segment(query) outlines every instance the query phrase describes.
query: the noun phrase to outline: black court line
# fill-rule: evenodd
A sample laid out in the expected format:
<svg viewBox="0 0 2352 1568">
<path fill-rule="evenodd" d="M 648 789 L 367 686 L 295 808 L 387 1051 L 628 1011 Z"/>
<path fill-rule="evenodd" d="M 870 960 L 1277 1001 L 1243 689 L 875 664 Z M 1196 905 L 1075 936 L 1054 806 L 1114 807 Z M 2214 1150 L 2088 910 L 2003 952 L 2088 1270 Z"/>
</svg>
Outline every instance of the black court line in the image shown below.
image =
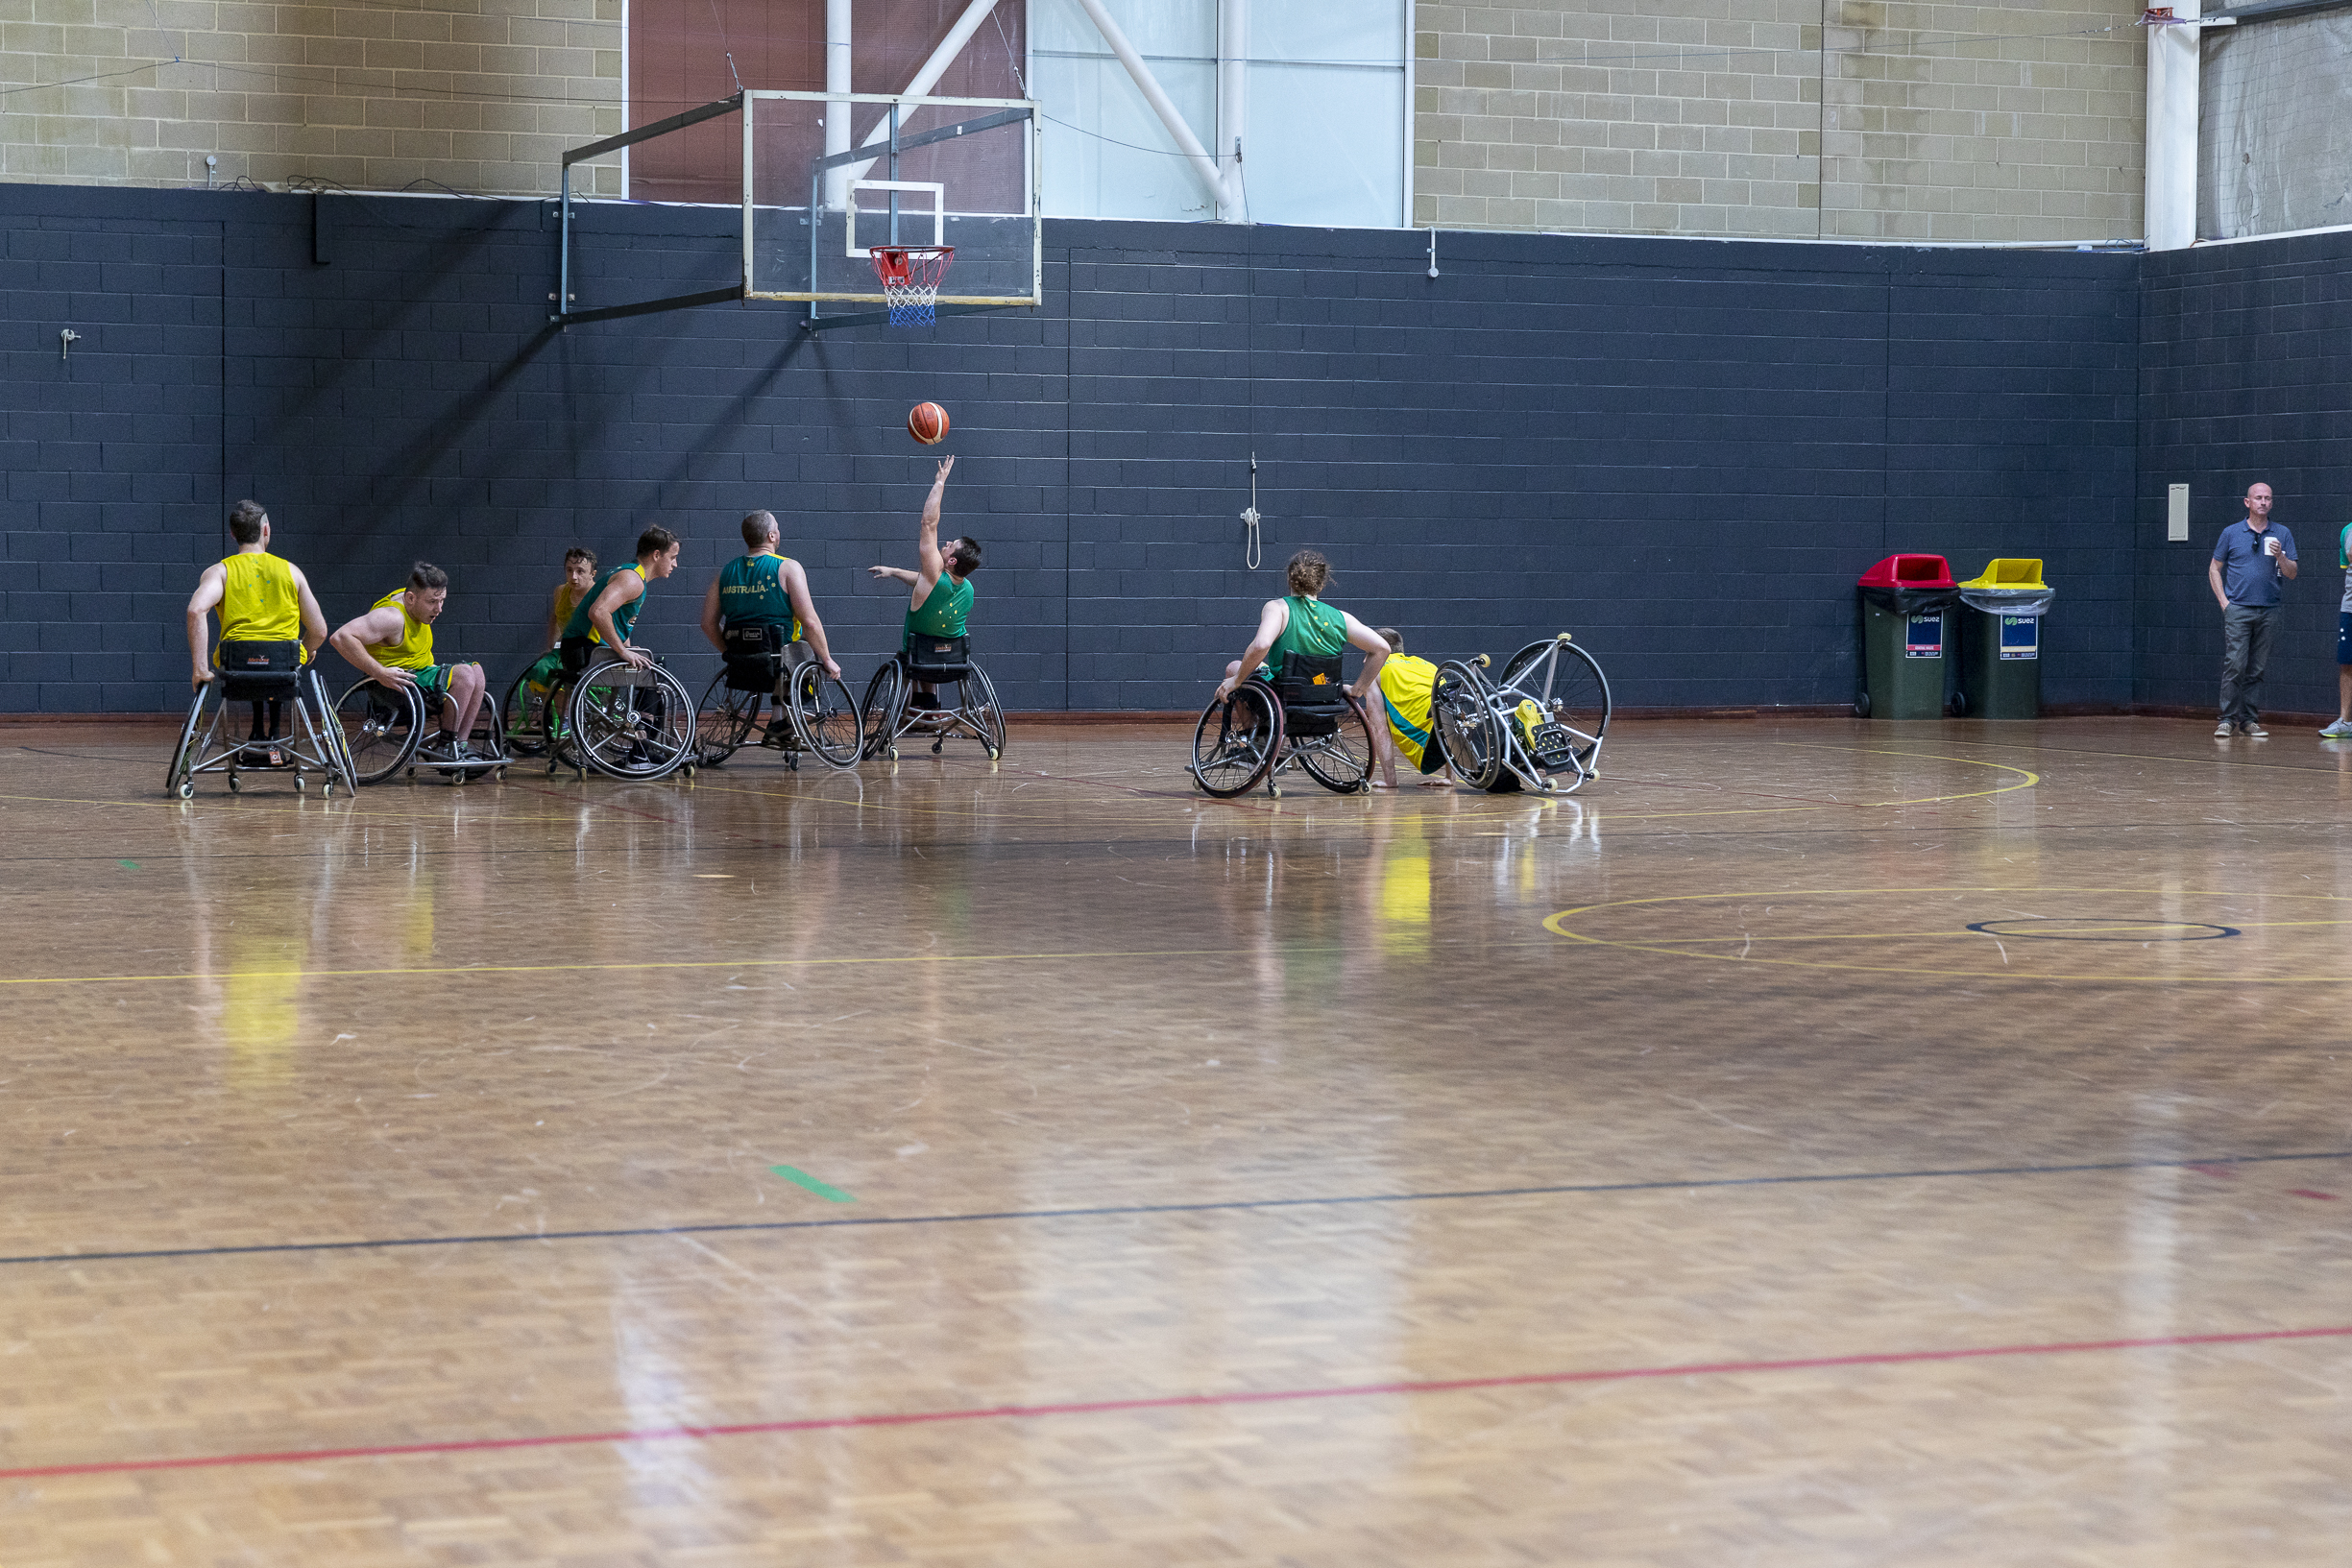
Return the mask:
<svg viewBox="0 0 2352 1568">
<path fill-rule="evenodd" d="M 436 1246 L 483 1245 L 612 1239 L 767 1233 L 834 1229 L 1272 1210 L 1555 1195 L 2118 1171 L 2352 1159 L 2352 1150 L 2071 1164 L 1557 1185 L 1383 1194 L 1349 1195 L 754 1222 L 731 1222 L 545 1232 L 443 1236 L 34 1255 L 0 1256 L 0 1266 L 337 1252 Z"/>
</svg>

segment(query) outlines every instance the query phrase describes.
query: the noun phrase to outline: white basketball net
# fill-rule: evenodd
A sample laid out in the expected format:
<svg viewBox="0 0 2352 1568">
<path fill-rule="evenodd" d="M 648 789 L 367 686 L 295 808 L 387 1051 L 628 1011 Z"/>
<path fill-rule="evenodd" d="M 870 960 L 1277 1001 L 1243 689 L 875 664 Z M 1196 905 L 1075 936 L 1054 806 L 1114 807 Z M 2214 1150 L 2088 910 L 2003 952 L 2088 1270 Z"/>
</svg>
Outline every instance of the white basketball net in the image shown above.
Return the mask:
<svg viewBox="0 0 2352 1568">
<path fill-rule="evenodd" d="M 904 247 L 879 246 L 870 249 L 874 269 L 883 285 L 891 327 L 934 325 L 937 291 L 953 258 L 954 247 Z"/>
</svg>

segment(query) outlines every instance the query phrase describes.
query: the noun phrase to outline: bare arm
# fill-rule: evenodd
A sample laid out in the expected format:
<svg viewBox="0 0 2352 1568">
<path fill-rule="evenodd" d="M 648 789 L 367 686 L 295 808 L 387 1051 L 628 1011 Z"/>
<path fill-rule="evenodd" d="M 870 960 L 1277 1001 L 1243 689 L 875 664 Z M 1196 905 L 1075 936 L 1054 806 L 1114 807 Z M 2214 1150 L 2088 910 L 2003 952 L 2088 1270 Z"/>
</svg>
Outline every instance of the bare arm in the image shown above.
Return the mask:
<svg viewBox="0 0 2352 1568">
<path fill-rule="evenodd" d="M 1261 619 L 1249 645 L 1242 657 L 1235 674 L 1222 681 L 1215 693 L 1215 701 L 1227 697 L 1240 682 L 1249 679 L 1268 655 L 1287 624 L 1288 611 L 1285 600 L 1269 600 L 1262 610 Z"/>
<path fill-rule="evenodd" d="M 894 580 L 903 584 L 913 585 L 921 580 L 916 572 L 902 568 L 877 565 L 867 568 L 871 578 Z"/>
<path fill-rule="evenodd" d="M 564 618 L 557 610 L 568 583 L 558 585 L 551 594 L 546 632 L 546 648 L 553 649 L 560 642 Z"/>
<path fill-rule="evenodd" d="M 2224 610 L 2229 606 L 2223 588 L 2222 569 L 2220 561 L 2217 558 L 2209 562 L 2209 586 L 2219 605 Z"/>
<path fill-rule="evenodd" d="M 302 627 L 302 640 L 311 654 L 315 655 L 327 639 L 327 629 L 323 614 L 314 597 L 305 576 L 301 569 L 290 566 L 289 569 L 297 590 Z"/>
<path fill-rule="evenodd" d="M 839 678 L 839 668 L 831 656 L 824 627 L 814 608 L 807 584 L 805 570 L 798 561 L 788 561 L 780 571 L 794 614 L 800 622 L 803 634 L 818 661 L 833 677 Z"/>
<path fill-rule="evenodd" d="M 2294 557 L 2283 553 L 2275 559 L 2282 576 L 2288 580 L 2294 580 L 2299 574 L 2299 564 Z"/>
<path fill-rule="evenodd" d="M 720 607 L 720 579 L 715 576 L 706 591 L 701 617 L 701 629 L 706 638 L 715 648 L 724 651 Z"/>
<path fill-rule="evenodd" d="M 373 609 L 337 629 L 329 639 L 337 653 L 351 665 L 388 688 L 414 685 L 412 672 L 381 663 L 369 650 L 368 645 L 397 639 L 403 628 L 402 611 L 395 605 Z"/>
<path fill-rule="evenodd" d="M 630 646 L 618 631 L 613 619 L 614 612 L 641 597 L 644 589 L 644 579 L 632 567 L 617 572 L 591 607 L 589 617 L 609 649 L 633 667 L 643 668 L 651 662 L 646 656 Z"/>
<path fill-rule="evenodd" d="M 225 592 L 225 568 L 217 564 L 206 568 L 187 606 L 185 615 L 187 639 L 192 658 L 191 688 L 198 690 L 212 679 L 208 642 L 207 621 L 210 612 L 220 604 Z"/>
<path fill-rule="evenodd" d="M 1350 615 L 1343 612 L 1347 642 L 1367 655 L 1359 679 L 1349 693 L 1359 703 L 1366 703 L 1376 688 L 1378 673 L 1392 652 L 1386 640 Z"/>
<path fill-rule="evenodd" d="M 918 574 L 911 607 L 919 609 L 945 569 L 944 560 L 938 547 L 938 530 L 942 512 L 944 489 L 956 459 L 951 456 L 940 461 L 934 484 L 925 503 L 918 527 Z"/>
</svg>

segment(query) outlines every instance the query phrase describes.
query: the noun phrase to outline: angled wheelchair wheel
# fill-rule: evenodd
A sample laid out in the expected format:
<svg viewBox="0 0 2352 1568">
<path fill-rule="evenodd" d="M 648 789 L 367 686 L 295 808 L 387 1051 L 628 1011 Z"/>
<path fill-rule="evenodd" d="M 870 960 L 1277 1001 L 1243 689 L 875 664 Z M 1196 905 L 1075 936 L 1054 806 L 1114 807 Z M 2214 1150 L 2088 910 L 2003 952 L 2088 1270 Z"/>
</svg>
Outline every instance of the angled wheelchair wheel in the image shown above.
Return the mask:
<svg viewBox="0 0 2352 1568">
<path fill-rule="evenodd" d="M 1432 712 L 1436 734 L 1448 765 L 1462 782 L 1481 790 L 1491 790 L 1504 771 L 1503 743 L 1500 723 L 1491 709 L 1485 681 L 1474 668 L 1459 661 L 1449 661 L 1441 665 L 1433 687 Z"/>
<path fill-rule="evenodd" d="M 1579 645 L 1554 639 L 1523 647 L 1506 663 L 1500 684 L 1506 703 L 1515 703 L 1522 696 L 1536 701 L 1550 721 L 1567 730 L 1572 739 L 1578 771 L 1589 771 L 1609 723 L 1611 697 L 1608 683 L 1596 661 Z"/>
<path fill-rule="evenodd" d="M 764 693 L 730 689 L 727 670 L 723 666 L 706 688 L 694 714 L 694 743 L 699 763 L 717 767 L 749 740 L 757 724 Z"/>
<path fill-rule="evenodd" d="M 422 701 L 412 686 L 390 688 L 365 677 L 346 689 L 335 705 L 334 718 L 342 730 L 344 746 L 356 784 L 373 784 L 391 777 L 412 759 L 423 736 L 424 713 Z"/>
<path fill-rule="evenodd" d="M 1281 709 L 1271 688 L 1260 681 L 1243 681 L 1225 699 L 1209 702 L 1197 724 L 1188 771 L 1202 791 L 1216 798 L 1230 798 L 1247 792 L 1271 772 L 1282 742 Z"/>
<path fill-rule="evenodd" d="M 1005 714 L 992 683 L 979 666 L 973 665 L 968 684 L 967 700 L 974 724 L 981 732 L 991 761 L 1001 759 L 1005 749 L 1006 733 Z"/>
<path fill-rule="evenodd" d="M 1332 735 L 1295 744 L 1293 754 L 1304 770 L 1326 789 L 1338 793 L 1355 793 L 1368 789 L 1374 760 L 1372 738 L 1361 706 L 1350 698 Z"/>
<path fill-rule="evenodd" d="M 855 767 L 862 751 L 863 737 L 861 710 L 848 688 L 839 678 L 826 674 L 821 665 L 809 664 L 788 676 L 791 722 L 802 745 L 830 766 L 839 769 Z"/>
<path fill-rule="evenodd" d="M 870 680 L 860 708 L 862 736 L 861 755 L 869 759 L 885 756 L 892 751 L 909 687 L 901 664 L 895 659 L 885 663 Z"/>
<path fill-rule="evenodd" d="M 192 798 L 194 791 L 192 776 L 202 736 L 206 727 L 204 722 L 208 708 L 216 711 L 220 705 L 212 700 L 218 679 L 194 692 L 167 771 L 165 790 L 181 799 Z"/>
<path fill-rule="evenodd" d="M 356 762 L 351 752 L 347 733 L 330 702 L 323 679 L 313 665 L 303 671 L 300 691 L 315 722 L 316 734 L 328 765 L 329 778 L 323 787 L 323 795 L 332 796 L 334 780 L 341 780 L 347 794 L 355 794 L 357 785 Z"/>
<path fill-rule="evenodd" d="M 519 676 L 506 691 L 496 712 L 510 756 L 536 757 L 546 755 L 545 720 L 546 707 L 556 682 L 553 675 L 534 683 L 535 663 Z"/>
<path fill-rule="evenodd" d="M 656 663 L 638 669 L 618 659 L 584 671 L 573 684 L 567 706 L 570 734 L 566 740 L 594 769 L 616 779 L 650 783 L 693 762 L 695 712 L 691 696 L 674 675 Z"/>
</svg>

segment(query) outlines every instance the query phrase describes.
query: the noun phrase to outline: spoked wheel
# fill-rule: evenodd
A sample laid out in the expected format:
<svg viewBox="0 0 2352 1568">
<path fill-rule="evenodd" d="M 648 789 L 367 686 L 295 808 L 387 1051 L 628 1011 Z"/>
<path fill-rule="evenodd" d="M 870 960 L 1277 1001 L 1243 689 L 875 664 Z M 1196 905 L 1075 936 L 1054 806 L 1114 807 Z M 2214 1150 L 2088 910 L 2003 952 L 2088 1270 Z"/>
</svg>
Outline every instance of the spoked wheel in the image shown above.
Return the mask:
<svg viewBox="0 0 2352 1568">
<path fill-rule="evenodd" d="M 1447 763 L 1459 779 L 1475 789 L 1491 790 L 1504 770 L 1503 742 L 1498 721 L 1489 707 L 1484 682 L 1473 669 L 1458 661 L 1449 661 L 1441 665 L 1433 687 L 1432 709 L 1435 729 Z"/>
<path fill-rule="evenodd" d="M 329 761 L 329 780 L 323 788 L 323 795 L 332 796 L 334 779 L 340 778 L 347 793 L 355 795 L 357 781 L 356 762 L 350 749 L 348 734 L 329 703 L 326 688 L 316 666 L 304 669 L 300 686 L 300 694 L 315 717 L 319 738 Z"/>
<path fill-rule="evenodd" d="M 204 718 L 208 708 L 218 708 L 211 698 L 219 681 L 216 677 L 214 682 L 195 692 L 167 773 L 166 790 L 181 799 L 192 798 L 194 791 L 192 776 Z"/>
<path fill-rule="evenodd" d="M 719 766 L 736 751 L 748 742 L 757 724 L 764 693 L 758 691 L 742 691 L 730 688 L 728 672 L 723 667 L 712 680 L 694 712 L 694 741 L 698 760 L 703 765 Z"/>
<path fill-rule="evenodd" d="M 529 667 L 509 687 L 497 711 L 510 755 L 531 757 L 546 755 L 546 712 L 557 676 L 552 673 L 542 673 L 537 663 Z"/>
<path fill-rule="evenodd" d="M 1272 690 L 1260 681 L 1243 681 L 1224 700 L 1211 700 L 1198 721 L 1189 770 L 1199 787 L 1215 798 L 1232 798 L 1249 790 L 1271 770 L 1282 740 L 1281 710 Z"/>
<path fill-rule="evenodd" d="M 895 659 L 885 663 L 870 680 L 860 710 L 862 734 L 861 755 L 868 759 L 883 756 L 892 750 L 909 689 L 903 669 Z"/>
<path fill-rule="evenodd" d="M 575 747 L 593 768 L 611 777 L 636 782 L 656 781 L 693 761 L 695 712 L 691 697 L 674 675 L 658 663 L 636 669 L 618 658 L 580 674 L 568 701 L 569 745 Z"/>
<path fill-rule="evenodd" d="M 539 754 L 547 757 L 547 774 L 552 777 L 563 766 L 584 774 L 587 765 L 573 743 L 569 711 L 576 676 L 560 674 L 550 685 L 543 706 L 538 735 Z"/>
<path fill-rule="evenodd" d="M 974 664 L 971 669 L 968 695 L 976 695 L 980 701 L 970 709 L 977 727 L 981 730 L 989 760 L 993 761 L 1001 759 L 1005 749 L 1006 733 L 1005 715 L 992 684 L 983 671 Z"/>
<path fill-rule="evenodd" d="M 1323 787 L 1339 794 L 1354 793 L 1368 789 L 1374 760 L 1372 737 L 1361 705 L 1350 697 L 1333 734 L 1298 744 L 1294 753 L 1300 765 Z"/>
<path fill-rule="evenodd" d="M 1611 697 L 1606 679 L 1596 661 L 1579 645 L 1557 639 L 1524 646 L 1506 663 L 1501 683 L 1507 703 L 1523 696 L 1537 702 L 1549 719 L 1570 732 L 1579 770 L 1589 772 L 1610 718 Z"/>
<path fill-rule="evenodd" d="M 336 702 L 334 717 L 340 725 L 356 784 L 371 784 L 391 777 L 412 758 L 422 738 L 423 705 L 413 687 L 388 688 L 372 679 L 362 679 L 348 688 Z"/>
<path fill-rule="evenodd" d="M 791 720 L 803 746 L 837 770 L 854 767 L 859 760 L 863 741 L 861 711 L 846 685 L 837 677 L 826 674 L 821 665 L 811 664 L 791 673 L 789 690 Z"/>
</svg>

